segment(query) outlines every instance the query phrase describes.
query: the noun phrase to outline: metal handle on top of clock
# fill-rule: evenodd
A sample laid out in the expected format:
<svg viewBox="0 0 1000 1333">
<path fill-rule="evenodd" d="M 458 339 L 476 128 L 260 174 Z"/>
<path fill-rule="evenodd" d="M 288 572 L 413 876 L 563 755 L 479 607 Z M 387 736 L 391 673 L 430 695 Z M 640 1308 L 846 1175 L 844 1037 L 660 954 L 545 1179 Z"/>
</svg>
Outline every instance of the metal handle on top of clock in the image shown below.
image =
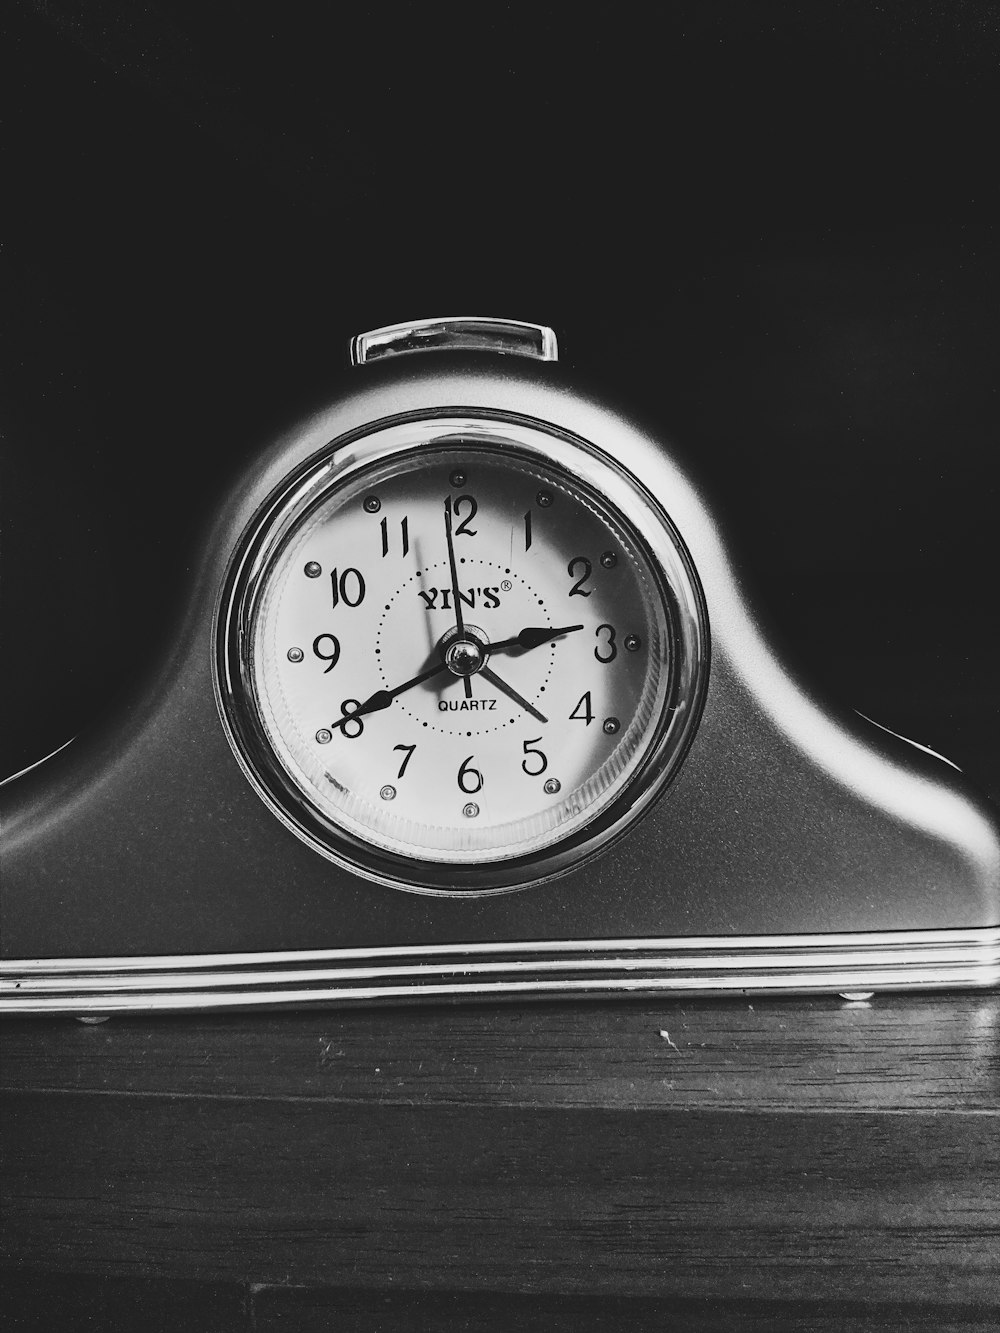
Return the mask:
<svg viewBox="0 0 1000 1333">
<path fill-rule="evenodd" d="M 554 331 L 546 326 L 515 320 L 465 316 L 461 317 L 442 317 L 411 321 L 383 327 L 356 335 L 349 344 L 352 365 L 361 365 L 394 355 L 424 351 L 453 350 L 487 351 L 502 355 L 522 356 L 544 361 L 557 361 L 558 345 Z"/>
</svg>

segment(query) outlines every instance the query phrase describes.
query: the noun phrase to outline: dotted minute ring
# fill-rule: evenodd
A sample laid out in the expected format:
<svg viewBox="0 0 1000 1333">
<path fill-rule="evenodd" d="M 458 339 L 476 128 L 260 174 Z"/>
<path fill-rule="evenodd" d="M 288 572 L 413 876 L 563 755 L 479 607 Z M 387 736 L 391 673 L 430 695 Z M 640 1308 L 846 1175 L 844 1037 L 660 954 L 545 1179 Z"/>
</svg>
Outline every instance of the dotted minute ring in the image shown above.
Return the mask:
<svg viewBox="0 0 1000 1333">
<path fill-rule="evenodd" d="M 438 568 L 447 569 L 447 562 L 441 561 L 429 565 L 413 574 L 390 597 L 385 605 L 376 629 L 375 644 L 378 667 L 384 688 L 392 688 L 395 682 L 387 679 L 384 668 L 385 654 L 381 652 L 383 629 L 394 605 L 410 584 L 418 581 L 429 571 Z M 494 726 L 466 728 L 466 726 L 448 727 L 437 725 L 411 709 L 404 698 L 399 698 L 397 702 L 410 719 L 439 734 L 451 736 L 465 734 L 469 736 L 486 735 L 503 730 L 518 721 L 516 716 L 505 715 L 503 721 Z M 544 599 L 537 596 L 527 582 L 508 568 L 503 566 L 504 576 L 499 585 L 502 591 L 507 592 L 513 589 L 515 581 L 525 588 L 539 608 L 540 615 L 551 625 L 551 618 L 545 608 Z M 549 644 L 548 664 L 541 690 L 547 686 L 552 672 L 556 643 Z M 500 567 L 497 562 L 466 557 L 461 563 L 480 564 L 496 569 Z M 504 701 L 498 700 L 498 709 Z"/>
</svg>

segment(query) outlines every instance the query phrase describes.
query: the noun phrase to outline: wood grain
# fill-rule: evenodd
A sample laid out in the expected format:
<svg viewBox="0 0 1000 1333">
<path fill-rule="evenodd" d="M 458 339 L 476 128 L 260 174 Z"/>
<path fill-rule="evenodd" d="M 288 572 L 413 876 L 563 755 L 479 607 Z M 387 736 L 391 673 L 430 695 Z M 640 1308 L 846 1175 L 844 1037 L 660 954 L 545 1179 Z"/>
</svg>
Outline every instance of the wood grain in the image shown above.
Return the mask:
<svg viewBox="0 0 1000 1333">
<path fill-rule="evenodd" d="M 786 1302 L 765 1299 L 730 1301 L 717 1299 L 511 1296 L 498 1294 L 343 1291 L 275 1288 L 258 1290 L 253 1297 L 254 1333 L 328 1333 L 332 1329 L 349 1329 L 354 1333 L 459 1333 L 590 1333 L 597 1330 L 654 1330 L 658 1333 L 847 1333 L 873 1333 L 893 1329 L 916 1333 L 996 1333 L 996 1313 L 985 1307 L 949 1307 L 943 1304 L 853 1302 L 827 1299 Z"/>
<path fill-rule="evenodd" d="M 0 1303 L 5 1329 L 17 1333 L 177 1333 L 328 1333 L 332 1330 L 372 1333 L 480 1333 L 500 1329 L 510 1333 L 589 1333 L 593 1330 L 684 1330 L 689 1333 L 873 1333 L 893 1329 L 914 1333 L 996 1333 L 995 1308 L 938 1303 L 851 1301 L 826 1298 L 786 1302 L 767 1298 L 731 1301 L 714 1298 L 514 1295 L 507 1293 L 440 1292 L 276 1286 L 244 1286 L 143 1279 L 114 1279 L 47 1273 L 41 1282 L 37 1274 L 0 1271 Z"/>
<path fill-rule="evenodd" d="M 334 1012 L 275 1015 L 119 1019 L 94 1027 L 68 1021 L 19 1020 L 0 1029 L 0 1089 L 33 1090 L 330 1100 L 365 1104 L 683 1108 L 995 1111 L 1000 1105 L 1000 994 L 880 996 L 865 1004 L 832 997 L 704 1002 L 637 1002 Z"/>
<path fill-rule="evenodd" d="M 18 1155 L 7 1165 L 3 1252 L 20 1264 L 99 1268 L 148 1276 L 369 1286 L 396 1282 L 441 1289 L 601 1292 L 739 1297 L 751 1293 L 801 1297 L 821 1276 L 842 1295 L 860 1299 L 875 1289 L 896 1299 L 976 1301 L 995 1289 L 999 1235 L 996 1197 L 984 1197 L 983 1180 L 1000 1180 L 1000 1137 L 994 1116 L 913 1112 L 905 1115 L 635 1111 L 583 1110 L 570 1116 L 548 1109 L 380 1106 L 358 1111 L 340 1104 L 169 1097 L 44 1096 L 11 1093 L 5 1118 Z"/>
<path fill-rule="evenodd" d="M 492 1298 L 527 1296 L 543 1304 L 523 1307 L 524 1328 L 557 1298 L 602 1298 L 611 1313 L 624 1301 L 688 1302 L 685 1327 L 732 1327 L 736 1311 L 747 1327 L 810 1327 L 940 1327 L 1000 1323 L 999 996 L 968 995 L 879 998 L 865 1007 L 832 999 L 423 1010 L 118 1020 L 96 1027 L 41 1021 L 11 1023 L 2 1031 L 5 1135 L 3 1260 L 20 1268 L 254 1286 L 255 1320 L 287 1321 L 288 1287 L 320 1287 L 375 1317 L 380 1297 L 405 1288 L 440 1298 L 427 1327 L 474 1327 Z M 448 1292 L 481 1301 L 453 1318 Z"/>
<path fill-rule="evenodd" d="M 243 1333 L 251 1328 L 253 1292 L 239 1286 L 145 1278 L 117 1279 L 64 1274 L 0 1271 L 0 1312 L 5 1330 L 15 1333 Z"/>
</svg>

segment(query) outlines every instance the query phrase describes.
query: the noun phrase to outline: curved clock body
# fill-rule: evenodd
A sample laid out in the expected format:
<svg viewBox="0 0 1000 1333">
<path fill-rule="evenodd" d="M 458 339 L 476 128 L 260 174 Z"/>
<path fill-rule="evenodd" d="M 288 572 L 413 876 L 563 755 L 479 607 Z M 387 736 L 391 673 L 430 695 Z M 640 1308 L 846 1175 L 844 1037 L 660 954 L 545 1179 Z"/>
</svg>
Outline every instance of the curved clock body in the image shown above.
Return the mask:
<svg viewBox="0 0 1000 1333">
<path fill-rule="evenodd" d="M 356 387 L 252 458 L 205 544 L 171 659 L 106 729 L 5 786 L 2 1007 L 11 1012 L 78 1012 L 450 998 L 992 985 L 1000 976 L 1000 850 L 992 823 L 946 764 L 860 719 L 839 719 L 803 693 L 771 652 L 741 595 L 707 506 L 657 437 L 572 383 L 550 356 L 501 355 L 487 349 L 423 351 L 356 366 Z"/>
</svg>

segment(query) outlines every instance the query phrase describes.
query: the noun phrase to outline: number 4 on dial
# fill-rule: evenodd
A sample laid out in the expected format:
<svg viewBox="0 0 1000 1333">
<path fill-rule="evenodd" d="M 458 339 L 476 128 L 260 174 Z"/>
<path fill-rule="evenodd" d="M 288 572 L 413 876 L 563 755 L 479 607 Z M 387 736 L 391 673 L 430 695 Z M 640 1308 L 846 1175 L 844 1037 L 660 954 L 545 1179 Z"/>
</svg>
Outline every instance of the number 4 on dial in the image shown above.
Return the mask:
<svg viewBox="0 0 1000 1333">
<path fill-rule="evenodd" d="M 577 703 L 574 709 L 569 715 L 570 720 L 582 720 L 588 725 L 593 721 L 594 717 L 591 698 L 591 693 L 588 689 L 583 695 Z"/>
</svg>

